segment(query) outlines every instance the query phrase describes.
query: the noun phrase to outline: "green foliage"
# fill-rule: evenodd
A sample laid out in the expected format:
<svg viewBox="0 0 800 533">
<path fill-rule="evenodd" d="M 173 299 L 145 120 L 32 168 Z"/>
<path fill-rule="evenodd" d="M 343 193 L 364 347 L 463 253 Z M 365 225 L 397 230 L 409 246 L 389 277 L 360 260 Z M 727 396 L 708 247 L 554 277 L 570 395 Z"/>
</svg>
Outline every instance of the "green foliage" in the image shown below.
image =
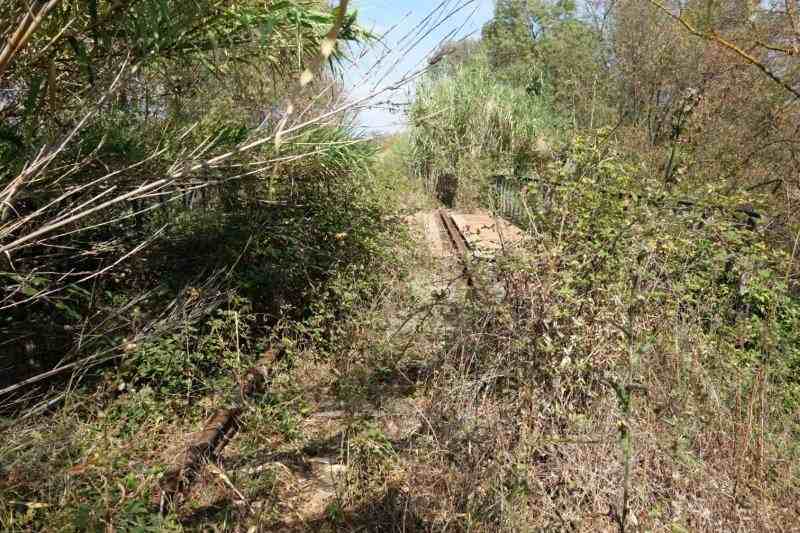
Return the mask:
<svg viewBox="0 0 800 533">
<path fill-rule="evenodd" d="M 486 174 L 507 172 L 521 174 L 530 171 L 549 157 L 547 143 L 542 139 L 550 136 L 560 121 L 551 108 L 548 96 L 532 94 L 497 80 L 485 55 L 477 54 L 445 78 L 430 77 L 417 87 L 417 97 L 410 112 L 413 129 L 411 138 L 415 174 L 433 187 L 439 176 L 450 173 L 462 177 L 474 177 L 476 186 Z"/>
<path fill-rule="evenodd" d="M 482 45 L 486 51 L 494 76 L 497 80 L 533 94 L 547 93 L 560 114 L 571 117 L 575 125 L 591 127 L 595 120 L 604 120 L 609 113 L 601 97 L 606 87 L 606 74 L 603 63 L 603 48 L 600 31 L 585 20 L 573 1 L 521 0 L 503 0 L 496 4 L 494 17 L 483 29 Z"/>
<path fill-rule="evenodd" d="M 545 58 L 546 54 L 540 47 L 544 41 L 552 41 L 558 38 L 550 34 L 558 31 L 563 22 L 575 23 L 575 2 L 550 2 L 538 0 L 501 0 L 496 3 L 493 19 L 483 27 L 483 39 L 492 65 L 497 71 L 498 78 L 508 83 L 533 90 L 536 84 L 541 82 L 540 75 L 546 74 Z M 557 59 L 551 58 L 550 64 L 555 64 Z"/>
<path fill-rule="evenodd" d="M 769 234 L 742 221 L 736 206 L 743 200 L 740 196 L 726 197 L 712 190 L 690 196 L 685 193 L 665 193 L 657 180 L 637 177 L 638 169 L 625 162 L 625 158 L 613 149 L 613 142 L 602 131 L 601 135 L 573 140 L 567 164 L 553 164 L 547 180 L 534 179 L 527 183 L 527 202 L 533 209 L 533 224 L 541 233 L 541 247 L 558 250 L 558 260 L 565 268 L 561 274 L 565 310 L 581 308 L 600 314 L 621 305 L 635 305 L 620 295 L 631 294 L 638 312 L 647 317 L 634 326 L 646 328 L 638 336 L 665 335 L 664 325 L 690 321 L 702 326 L 702 335 L 717 347 L 717 360 L 708 364 L 736 368 L 754 376 L 763 369 L 780 385 L 786 410 L 797 408 L 800 386 L 796 371 L 800 362 L 796 341 L 800 334 L 800 301 L 786 286 L 786 272 L 790 265 L 788 254 L 769 245 Z"/>
<path fill-rule="evenodd" d="M 215 377 L 245 370 L 248 362 L 252 363 L 256 356 L 250 329 L 255 318 L 250 312 L 249 303 L 237 298 L 229 310 L 219 309 L 201 325 L 187 325 L 180 331 L 157 338 L 138 348 L 124 359 L 124 365 L 119 371 L 120 388 L 149 386 L 163 394 L 181 394 L 187 396 L 193 395 L 203 388 L 210 386 L 211 380 Z"/>
<path fill-rule="evenodd" d="M 109 294 L 95 292 L 95 300 L 114 309 L 123 308 L 135 294 L 147 287 L 158 290 L 134 307 L 125 308 L 125 316 L 103 329 L 122 336 L 153 326 L 165 308 L 179 319 L 154 335 L 142 335 L 142 342 L 125 344 L 120 365 L 106 370 L 100 382 L 85 386 L 91 400 L 69 424 L 66 441 L 56 447 L 64 457 L 49 451 L 48 440 L 61 441 L 64 437 L 52 430 L 38 432 L 39 441 L 27 447 L 0 448 L 4 476 L 10 470 L 25 478 L 11 489 L 4 486 L 0 507 L 0 527 L 19 523 L 23 507 L 6 501 L 51 502 L 51 493 L 68 494 L 60 506 L 38 508 L 30 523 L 35 530 L 42 524 L 85 524 L 93 530 L 103 519 L 122 530 L 173 530 L 181 527 L 171 512 L 162 517 L 148 499 L 155 491 L 164 467 L 159 462 L 166 440 L 184 441 L 174 433 L 201 423 L 210 404 L 213 408 L 239 390 L 237 380 L 269 347 L 284 348 L 287 365 L 311 345 L 318 356 L 340 355 L 353 333 L 344 329 L 347 316 L 373 300 L 380 277 L 392 260 L 387 244 L 400 232 L 386 222 L 394 204 L 388 200 L 386 177 L 372 175 L 375 146 L 339 128 L 321 128 L 294 138 L 283 147 L 284 154 L 307 154 L 287 162 L 274 179 L 244 183 L 230 192 L 230 206 L 191 210 L 176 206 L 148 217 L 137 230 L 144 232 L 168 219 L 172 225 L 159 241 L 126 266 L 127 277 L 103 286 Z M 299 414 L 286 406 L 304 404 L 300 389 L 285 397 L 270 392 L 257 399 L 258 413 L 275 411 L 263 424 L 289 441 L 303 437 L 303 406 Z M 198 284 L 222 269 L 227 275 L 209 291 L 225 298 L 215 306 L 204 303 L 207 289 Z M 204 522 L 241 520 L 233 504 L 217 515 L 204 516 Z M 272 484 L 261 472 L 256 480 L 260 497 L 270 497 Z M 75 411 L 58 410 L 56 416 L 68 416 Z"/>
<path fill-rule="evenodd" d="M 314 0 L 254 2 L 186 2 L 182 0 L 121 1 L 74 0 L 51 12 L 6 73 L 13 91 L 5 91 L 0 126 L 0 189 L 4 190 L 44 144 L 51 146 L 76 124 L 88 117 L 45 172 L 11 192 L 12 203 L 0 207 L 0 238 L 4 244 L 51 221 L 61 219 L 153 179 L 167 178 L 188 159 L 208 158 L 275 130 L 275 116 L 262 128 L 263 114 L 275 113 L 297 75 L 316 56 L 335 16 L 327 4 Z M 359 224 L 372 215 L 361 201 L 371 148 L 344 129 L 332 126 L 296 132 L 276 149 L 271 145 L 232 157 L 227 167 L 199 171 L 153 196 L 122 202 L 65 227 L 47 249 L 35 245 L 0 261 L 2 305 L 11 305 L 0 323 L 0 337 L 30 339 L 0 356 L 13 370 L 1 379 L 3 386 L 45 370 L 64 360 L 76 360 L 102 350 L 104 359 L 160 312 L 157 308 L 217 271 L 240 265 L 229 285 L 275 317 L 284 300 L 300 309 L 306 309 L 306 284 L 331 277 L 341 265 L 369 252 L 366 233 L 379 231 L 373 222 L 362 236 Z M 205 339 L 226 337 L 196 315 L 161 338 L 149 338 L 131 359 L 132 378 L 166 390 L 194 390 L 206 375 L 213 375 L 221 355 Z M 371 38 L 350 13 L 338 41 L 359 41 Z M 158 232 L 161 237 L 131 267 L 114 263 Z M 144 320 L 132 319 L 119 311 L 143 293 L 152 295 L 142 304 Z M 343 49 L 337 46 L 329 69 L 320 73 L 321 84 L 334 81 Z M 95 103 L 122 71 L 118 86 L 96 110 Z M 56 324 L 57 334 L 38 335 L 38 325 Z M 90 338 L 80 338 L 88 328 L 98 328 Z M 48 56 L 35 56 L 47 44 Z M 90 276 L 107 267 L 108 275 Z"/>
</svg>

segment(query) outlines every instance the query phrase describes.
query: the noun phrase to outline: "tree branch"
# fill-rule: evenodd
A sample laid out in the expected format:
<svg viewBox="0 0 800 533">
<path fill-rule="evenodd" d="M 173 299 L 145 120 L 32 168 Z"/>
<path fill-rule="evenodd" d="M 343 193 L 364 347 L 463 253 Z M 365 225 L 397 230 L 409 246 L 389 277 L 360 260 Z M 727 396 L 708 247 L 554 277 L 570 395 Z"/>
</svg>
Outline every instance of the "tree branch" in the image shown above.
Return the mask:
<svg viewBox="0 0 800 533">
<path fill-rule="evenodd" d="M 761 61 L 735 44 L 725 39 L 715 32 L 703 32 L 697 29 L 688 21 L 681 16 L 673 13 L 663 5 L 655 0 L 647 0 L 654 6 L 682 25 L 691 34 L 718 45 L 732 52 L 748 63 L 754 66 L 760 70 L 768 77 L 787 91 L 792 94 L 795 98 L 800 99 L 800 91 L 778 76 L 773 72 Z"/>
</svg>

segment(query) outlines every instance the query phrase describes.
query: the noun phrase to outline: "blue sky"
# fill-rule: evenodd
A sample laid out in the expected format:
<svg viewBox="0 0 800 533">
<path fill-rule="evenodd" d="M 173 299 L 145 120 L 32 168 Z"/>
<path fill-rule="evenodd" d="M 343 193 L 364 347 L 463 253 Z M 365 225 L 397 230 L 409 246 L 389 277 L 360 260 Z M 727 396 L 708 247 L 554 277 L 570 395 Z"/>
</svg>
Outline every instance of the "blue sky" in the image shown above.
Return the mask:
<svg viewBox="0 0 800 533">
<path fill-rule="evenodd" d="M 482 25 L 490 19 L 494 8 L 494 0 L 351 0 L 351 9 L 358 9 L 360 22 L 378 35 L 386 34 L 382 43 L 363 51 L 363 55 L 344 77 L 352 98 L 361 98 L 373 92 L 396 84 L 403 76 L 422 68 L 443 39 L 460 39 L 470 35 L 479 36 Z M 402 128 L 404 121 L 402 114 L 389 112 L 387 103 L 401 104 L 410 100 L 413 93 L 413 83 L 401 89 L 384 93 L 371 101 L 371 107 L 360 112 L 358 120 L 359 124 L 371 132 L 395 131 Z"/>
</svg>

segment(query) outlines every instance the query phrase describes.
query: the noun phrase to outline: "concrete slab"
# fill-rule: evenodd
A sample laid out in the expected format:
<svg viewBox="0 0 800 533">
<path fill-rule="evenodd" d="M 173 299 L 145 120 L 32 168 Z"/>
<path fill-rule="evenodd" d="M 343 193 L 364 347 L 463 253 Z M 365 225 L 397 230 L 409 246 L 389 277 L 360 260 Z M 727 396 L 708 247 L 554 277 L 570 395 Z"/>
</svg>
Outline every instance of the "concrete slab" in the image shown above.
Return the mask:
<svg viewBox="0 0 800 533">
<path fill-rule="evenodd" d="M 526 235 L 523 231 L 509 222 L 485 212 L 478 212 L 473 214 L 451 213 L 451 217 L 471 248 L 479 253 L 493 253 L 504 246 L 511 246 L 521 241 Z"/>
</svg>

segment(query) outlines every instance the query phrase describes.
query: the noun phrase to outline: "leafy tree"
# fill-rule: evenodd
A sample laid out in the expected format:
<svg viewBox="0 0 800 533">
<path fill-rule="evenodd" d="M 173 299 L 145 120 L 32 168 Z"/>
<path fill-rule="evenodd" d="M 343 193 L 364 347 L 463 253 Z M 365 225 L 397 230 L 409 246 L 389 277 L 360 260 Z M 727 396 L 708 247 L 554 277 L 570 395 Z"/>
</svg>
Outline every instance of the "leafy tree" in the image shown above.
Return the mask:
<svg viewBox="0 0 800 533">
<path fill-rule="evenodd" d="M 650 146 L 633 147 L 664 180 L 666 186 L 724 188 L 730 192 L 771 192 L 774 196 L 772 210 L 788 220 L 794 219 L 793 210 L 778 198 L 795 186 L 799 148 L 796 132 L 800 101 L 794 93 L 800 65 L 790 49 L 797 36 L 791 9 L 734 2 L 645 3 L 624 1 L 616 3 L 613 24 L 614 60 L 611 66 L 618 82 L 619 93 L 612 100 L 629 126 L 629 139 L 639 138 Z M 786 234 L 780 238 L 790 243 L 793 236 Z"/>
<path fill-rule="evenodd" d="M 537 95 L 546 91 L 552 95 L 558 108 L 571 115 L 576 124 L 583 126 L 594 122 L 596 109 L 602 106 L 602 96 L 606 85 L 599 31 L 581 16 L 574 2 L 568 1 L 549 2 L 540 0 L 505 0 L 497 2 L 494 17 L 483 29 L 483 43 L 489 56 L 491 65 L 498 71 L 498 79 Z"/>
</svg>

